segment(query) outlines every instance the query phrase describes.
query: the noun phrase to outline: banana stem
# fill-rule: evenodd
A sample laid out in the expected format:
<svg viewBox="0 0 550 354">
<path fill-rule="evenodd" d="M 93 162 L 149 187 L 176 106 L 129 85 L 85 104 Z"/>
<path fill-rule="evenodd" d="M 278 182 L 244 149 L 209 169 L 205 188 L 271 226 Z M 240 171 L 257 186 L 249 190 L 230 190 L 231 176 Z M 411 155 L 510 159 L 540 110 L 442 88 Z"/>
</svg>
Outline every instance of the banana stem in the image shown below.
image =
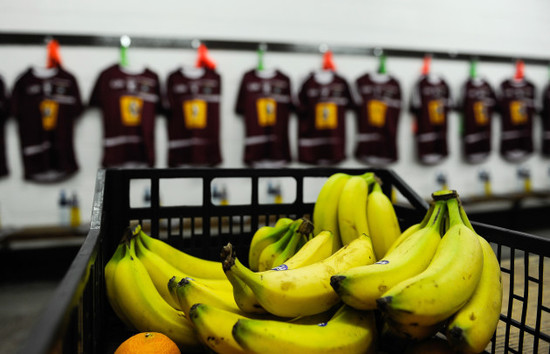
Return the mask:
<svg viewBox="0 0 550 354">
<path fill-rule="evenodd" d="M 458 198 L 459 209 L 462 220 L 465 225 L 473 231 L 475 231 L 464 209 L 461 201 Z"/>
<path fill-rule="evenodd" d="M 313 232 L 314 227 L 313 223 L 309 220 L 305 218 L 302 218 L 302 222 L 298 229 L 298 233 L 303 235 L 307 235 Z"/>
<path fill-rule="evenodd" d="M 446 201 L 449 215 L 449 227 L 452 227 L 456 225 L 463 224 L 462 218 L 460 213 L 458 200 L 457 198 L 453 198 Z"/>
</svg>

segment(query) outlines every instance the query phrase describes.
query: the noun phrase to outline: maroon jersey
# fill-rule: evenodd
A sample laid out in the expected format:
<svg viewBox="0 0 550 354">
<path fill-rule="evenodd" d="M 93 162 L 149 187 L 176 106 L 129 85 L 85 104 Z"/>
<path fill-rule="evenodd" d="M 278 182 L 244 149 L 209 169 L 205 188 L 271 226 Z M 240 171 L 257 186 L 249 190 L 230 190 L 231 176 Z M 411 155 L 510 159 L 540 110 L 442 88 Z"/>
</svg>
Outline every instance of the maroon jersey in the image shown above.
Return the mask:
<svg viewBox="0 0 550 354">
<path fill-rule="evenodd" d="M 115 64 L 101 72 L 94 86 L 89 105 L 101 108 L 103 119 L 103 153 L 102 166 L 107 167 L 112 167 L 130 165 L 146 165 L 152 167 L 155 163 L 154 132 L 156 114 L 160 109 L 160 88 L 158 75 L 147 68 L 140 73 L 132 73 L 124 71 L 119 65 Z"/>
<path fill-rule="evenodd" d="M 29 69 L 19 76 L 15 83 L 12 95 L 12 113 L 17 119 L 25 179 L 40 182 L 52 182 L 66 178 L 78 171 L 78 166 L 75 156 L 73 144 L 74 122 L 82 111 L 82 102 L 77 82 L 74 76 L 59 66 L 58 68 L 50 69 L 42 72 L 35 69 Z"/>
<path fill-rule="evenodd" d="M 550 84 L 547 84 L 543 92 L 542 101 L 542 110 L 540 115 L 542 124 L 542 152 L 543 156 L 550 157 Z"/>
<path fill-rule="evenodd" d="M 519 80 L 509 79 L 502 82 L 500 86 L 499 106 L 502 120 L 502 126 L 500 146 L 500 152 L 504 159 L 514 162 L 522 160 L 529 156 L 533 151 L 532 127 L 535 108 L 534 104 L 535 88 L 533 84 L 527 80 Z"/>
<path fill-rule="evenodd" d="M 247 71 L 241 81 L 235 111 L 244 117 L 245 125 L 245 143 L 244 162 L 248 165 L 256 166 L 260 165 L 273 166 L 286 165 L 291 159 L 288 132 L 289 117 L 292 107 L 290 79 L 277 69 L 272 73 L 259 73 L 255 70 Z"/>
<path fill-rule="evenodd" d="M 8 174 L 9 172 L 7 166 L 6 156 L 5 137 L 5 122 L 8 116 L 9 110 L 8 100 L 8 96 L 6 88 L 1 76 L 0 79 L 0 177 Z"/>
<path fill-rule="evenodd" d="M 212 69 L 179 69 L 169 74 L 167 82 L 167 94 L 170 113 L 168 119 L 168 166 L 173 167 L 184 165 L 213 166 L 222 162 L 220 150 L 220 104 L 221 82 L 220 75 Z"/>
<path fill-rule="evenodd" d="M 463 84 L 459 106 L 462 116 L 462 142 L 463 154 L 466 160 L 471 163 L 478 163 L 484 161 L 489 155 L 491 151 L 491 147 L 492 117 L 497 104 L 495 94 L 492 88 L 488 82 L 481 78 L 470 78 Z"/>
<path fill-rule="evenodd" d="M 370 165 L 386 165 L 396 161 L 398 157 L 397 130 L 402 103 L 401 98 L 401 90 L 399 82 L 392 75 L 372 74 L 366 74 L 356 79 L 356 86 L 360 99 L 357 115 L 357 122 L 358 132 L 355 153 L 356 158 Z"/>
<path fill-rule="evenodd" d="M 345 159 L 346 110 L 353 107 L 353 102 L 348 84 L 344 78 L 335 73 L 311 73 L 303 83 L 298 94 L 298 113 L 299 117 L 298 136 L 298 161 L 306 163 L 323 165 L 336 164 Z"/>
<path fill-rule="evenodd" d="M 410 110 L 414 117 L 415 121 L 415 138 L 417 150 L 417 158 L 421 163 L 429 165 L 436 164 L 440 162 L 448 156 L 447 135 L 447 121 L 448 113 L 451 107 L 450 92 L 448 85 L 442 78 L 430 75 L 423 75 L 417 82 L 413 89 Z"/>
</svg>

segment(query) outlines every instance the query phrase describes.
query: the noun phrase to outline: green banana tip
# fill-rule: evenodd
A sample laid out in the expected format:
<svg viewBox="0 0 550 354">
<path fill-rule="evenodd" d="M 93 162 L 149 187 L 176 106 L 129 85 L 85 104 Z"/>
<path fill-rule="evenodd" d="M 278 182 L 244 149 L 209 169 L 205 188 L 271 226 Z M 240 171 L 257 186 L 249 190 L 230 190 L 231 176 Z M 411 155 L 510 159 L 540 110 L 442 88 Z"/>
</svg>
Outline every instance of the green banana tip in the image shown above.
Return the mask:
<svg viewBox="0 0 550 354">
<path fill-rule="evenodd" d="M 176 287 L 178 283 L 176 276 L 174 276 L 170 278 L 168 282 L 168 287 L 170 290 Z"/>
<path fill-rule="evenodd" d="M 189 316 L 193 318 L 194 316 L 195 318 L 197 314 L 196 313 L 198 308 L 201 307 L 202 304 L 200 303 L 194 303 L 190 308 L 189 312 Z"/>
<path fill-rule="evenodd" d="M 182 278 L 177 284 L 178 287 L 181 287 L 186 285 L 190 283 L 190 278 L 186 277 Z"/>
<path fill-rule="evenodd" d="M 456 190 L 441 190 L 433 193 L 432 194 L 432 199 L 435 201 L 440 201 L 454 199 L 458 199 L 458 194 Z"/>
<path fill-rule="evenodd" d="M 232 334 L 234 338 L 238 343 L 239 341 L 239 337 L 236 335 L 240 326 L 241 326 L 241 319 L 238 319 L 234 325 L 233 324 L 232 330 Z"/>
<path fill-rule="evenodd" d="M 337 293 L 339 289 L 341 284 L 341 283 L 346 277 L 341 275 L 332 275 L 330 279 L 330 285 Z"/>
</svg>

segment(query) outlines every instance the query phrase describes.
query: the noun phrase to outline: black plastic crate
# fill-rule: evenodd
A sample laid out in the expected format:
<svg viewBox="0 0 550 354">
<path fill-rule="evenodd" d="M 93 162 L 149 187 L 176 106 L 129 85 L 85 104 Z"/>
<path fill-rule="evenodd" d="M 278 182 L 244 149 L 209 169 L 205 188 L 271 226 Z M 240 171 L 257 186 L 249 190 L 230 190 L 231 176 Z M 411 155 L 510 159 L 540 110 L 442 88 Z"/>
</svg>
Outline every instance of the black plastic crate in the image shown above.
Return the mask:
<svg viewBox="0 0 550 354">
<path fill-rule="evenodd" d="M 105 295 L 103 268 L 113 253 L 126 227 L 135 223 L 143 224 L 148 233 L 196 256 L 217 260 L 222 246 L 230 242 L 236 246 L 237 254 L 247 255 L 250 240 L 257 227 L 271 225 L 280 217 L 311 217 L 315 200 L 304 201 L 306 187 L 316 181 L 322 181 L 335 172 L 359 174 L 369 171 L 374 172 L 382 180 L 384 192 L 389 196 L 393 189 L 401 195 L 396 209 L 402 228 L 406 227 L 421 220 L 428 207 L 427 202 L 421 198 L 392 170 L 380 169 L 343 169 L 321 168 L 285 169 L 110 169 L 98 171 L 89 233 L 68 271 L 59 285 L 49 304 L 30 334 L 22 353 L 109 353 L 130 334 L 112 312 Z M 506 301 L 497 332 L 491 343 L 491 353 L 548 352 L 550 347 L 550 311 L 543 288 L 544 281 L 549 278 L 550 240 L 472 221 L 476 231 L 492 243 L 500 263 L 505 285 L 504 292 Z M 233 178 L 246 181 L 250 193 L 247 203 L 240 205 L 217 205 L 213 202 L 212 184 L 219 180 L 231 182 Z M 178 179 L 196 181 L 198 185 L 188 192 L 200 196 L 200 204 L 167 206 L 160 201 L 165 181 L 177 186 Z M 270 179 L 290 180 L 295 192 L 293 201 L 280 204 L 262 202 L 260 186 Z M 150 188 L 150 206 L 130 206 L 132 181 L 144 181 Z"/>
</svg>

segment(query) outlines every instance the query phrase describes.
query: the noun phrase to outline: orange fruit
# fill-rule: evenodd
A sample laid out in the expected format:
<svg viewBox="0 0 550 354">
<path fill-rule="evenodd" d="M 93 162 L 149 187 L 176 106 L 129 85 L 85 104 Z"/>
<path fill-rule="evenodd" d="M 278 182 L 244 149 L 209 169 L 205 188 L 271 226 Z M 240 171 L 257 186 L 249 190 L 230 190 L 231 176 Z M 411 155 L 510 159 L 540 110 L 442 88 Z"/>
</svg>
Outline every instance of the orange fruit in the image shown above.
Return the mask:
<svg viewBox="0 0 550 354">
<path fill-rule="evenodd" d="M 163 354 L 181 354 L 181 353 L 177 345 L 167 336 L 161 333 L 155 332 L 143 332 L 132 336 L 126 340 L 116 349 L 115 354 L 137 354 L 135 353 L 144 354 L 150 353 Z"/>
</svg>

